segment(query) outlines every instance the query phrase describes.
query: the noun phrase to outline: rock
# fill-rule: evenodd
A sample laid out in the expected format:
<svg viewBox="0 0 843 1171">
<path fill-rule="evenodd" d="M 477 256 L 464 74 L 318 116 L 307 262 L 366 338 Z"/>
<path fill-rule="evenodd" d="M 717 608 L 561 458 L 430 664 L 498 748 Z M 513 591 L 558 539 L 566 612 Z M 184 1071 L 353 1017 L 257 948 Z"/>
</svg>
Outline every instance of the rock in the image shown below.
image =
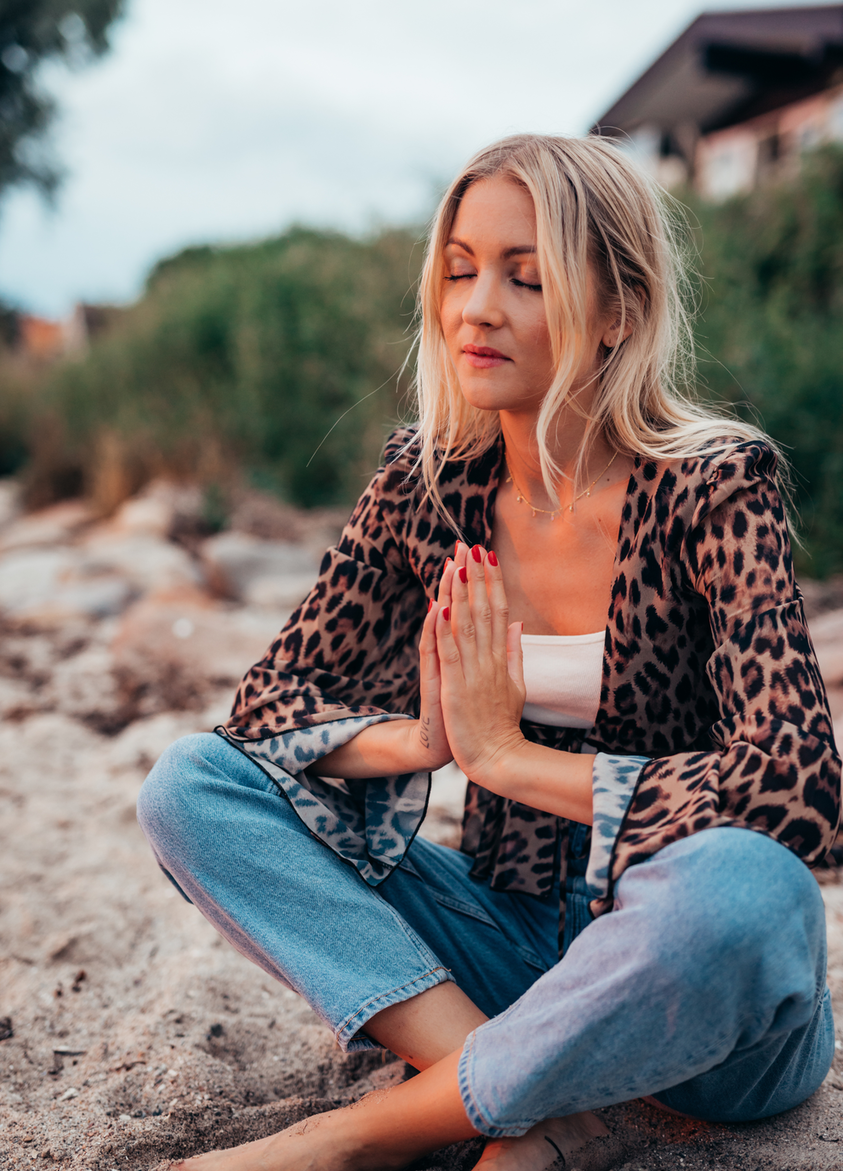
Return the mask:
<svg viewBox="0 0 843 1171">
<path fill-rule="evenodd" d="M 94 521 L 95 515 L 91 506 L 83 500 L 69 500 L 21 517 L 7 524 L 0 535 L 0 555 L 14 549 L 42 546 L 52 547 L 69 541 L 82 529 Z"/>
<path fill-rule="evenodd" d="M 0 1018 L 0 1042 L 11 1038 L 14 1036 L 12 1021 L 11 1017 L 8 1016 Z"/>
<path fill-rule="evenodd" d="M 127 688 L 135 688 L 140 697 L 139 714 L 146 715 L 160 711 L 196 708 L 202 705 L 209 691 L 236 684 L 248 668 L 262 657 L 287 615 L 232 609 L 214 602 L 199 591 L 184 589 L 150 596 L 134 604 L 122 617 L 113 645 L 117 672 Z"/>
<path fill-rule="evenodd" d="M 20 497 L 20 488 L 16 481 L 7 478 L 0 480 L 0 530 L 8 525 L 19 516 L 21 510 Z"/>
<path fill-rule="evenodd" d="M 137 594 L 176 589 L 185 586 L 204 586 L 204 576 L 198 564 L 180 547 L 159 537 L 145 533 L 122 533 L 110 527 L 97 527 L 80 546 L 80 553 L 84 561 L 84 572 L 91 576 L 95 574 L 110 574 L 120 577 Z"/>
<path fill-rule="evenodd" d="M 212 703 L 201 712 L 164 712 L 135 721 L 128 726 L 112 740 L 107 751 L 107 762 L 115 773 L 129 768 L 149 769 L 168 746 L 176 740 L 198 730 L 209 731 L 225 720 L 229 713 L 233 696 L 231 687 L 226 686 Z"/>
<path fill-rule="evenodd" d="M 74 549 L 21 548 L 8 553 L 0 562 L 0 608 L 16 619 L 54 625 L 80 617 L 97 619 L 120 613 L 138 591 L 125 577 L 105 571 L 101 573 L 86 563 Z"/>
<path fill-rule="evenodd" d="M 246 604 L 270 608 L 293 608 L 306 596 L 316 579 L 319 561 L 309 552 L 300 546 L 281 541 L 267 541 L 244 533 L 229 531 L 208 539 L 202 544 L 202 558 L 210 584 L 223 596 L 243 600 Z"/>
<path fill-rule="evenodd" d="M 167 539 L 183 517 L 193 518 L 202 514 L 202 493 L 197 485 L 182 485 L 166 480 L 155 480 L 149 484 L 137 495 L 124 503 L 117 511 L 109 523 L 109 530 L 114 534 L 155 537 L 160 540 Z"/>
<path fill-rule="evenodd" d="M 810 622 L 810 629 L 824 681 L 828 687 L 843 685 L 843 609 L 836 609 L 819 615 Z"/>
</svg>

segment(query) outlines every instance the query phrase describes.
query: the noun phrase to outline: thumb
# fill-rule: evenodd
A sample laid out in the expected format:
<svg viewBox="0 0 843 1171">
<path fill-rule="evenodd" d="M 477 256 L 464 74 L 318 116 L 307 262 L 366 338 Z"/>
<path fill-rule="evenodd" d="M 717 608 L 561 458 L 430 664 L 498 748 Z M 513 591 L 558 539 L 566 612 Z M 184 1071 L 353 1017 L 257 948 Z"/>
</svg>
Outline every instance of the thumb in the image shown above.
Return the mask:
<svg viewBox="0 0 843 1171">
<path fill-rule="evenodd" d="M 523 654 L 521 640 L 521 636 L 523 632 L 523 622 L 511 623 L 508 628 L 506 645 L 507 653 L 507 666 L 509 675 L 523 693 L 524 689 L 523 662 Z"/>
</svg>

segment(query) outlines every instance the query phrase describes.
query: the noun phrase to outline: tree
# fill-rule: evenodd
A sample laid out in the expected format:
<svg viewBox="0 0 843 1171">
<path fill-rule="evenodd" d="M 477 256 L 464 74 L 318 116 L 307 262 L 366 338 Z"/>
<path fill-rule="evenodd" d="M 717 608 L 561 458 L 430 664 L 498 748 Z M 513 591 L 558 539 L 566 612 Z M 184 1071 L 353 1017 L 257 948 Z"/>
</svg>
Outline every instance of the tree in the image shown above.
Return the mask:
<svg viewBox="0 0 843 1171">
<path fill-rule="evenodd" d="M 56 102 L 38 85 L 39 66 L 48 59 L 61 59 L 71 65 L 83 64 L 109 49 L 107 33 L 113 22 L 124 10 L 125 0 L 0 0 L 0 198 L 12 186 L 32 184 L 47 196 L 53 195 L 62 174 L 44 139 L 56 112 Z"/>
</svg>

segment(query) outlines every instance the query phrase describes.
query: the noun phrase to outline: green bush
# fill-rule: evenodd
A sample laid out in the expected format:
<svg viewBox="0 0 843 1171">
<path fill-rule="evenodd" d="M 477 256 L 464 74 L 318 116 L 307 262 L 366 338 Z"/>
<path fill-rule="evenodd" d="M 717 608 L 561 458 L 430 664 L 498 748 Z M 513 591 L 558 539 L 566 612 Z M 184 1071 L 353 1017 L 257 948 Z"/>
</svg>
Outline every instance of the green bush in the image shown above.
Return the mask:
<svg viewBox="0 0 843 1171">
<path fill-rule="evenodd" d="M 843 570 L 843 149 L 829 146 L 805 157 L 800 175 L 717 206 L 688 199 L 700 228 L 702 287 L 697 339 L 702 389 L 713 401 L 731 403 L 740 414 L 761 424 L 783 446 L 795 470 L 796 492 L 805 551 L 797 554 L 801 571 L 816 578 Z"/>
<path fill-rule="evenodd" d="M 385 432 L 398 413 L 398 371 L 407 353 L 418 250 L 409 231 L 388 231 L 367 242 L 332 233 L 294 228 L 279 238 L 248 247 L 191 249 L 156 266 L 144 295 L 82 360 L 68 361 L 55 369 L 41 396 L 61 430 L 63 458 L 81 469 L 88 491 L 109 507 L 155 472 L 166 470 L 215 483 L 244 468 L 253 478 L 303 506 L 352 501 L 377 463 Z M 54 442 L 41 457 L 36 436 L 31 476 L 34 484 L 44 480 L 56 459 Z"/>
</svg>

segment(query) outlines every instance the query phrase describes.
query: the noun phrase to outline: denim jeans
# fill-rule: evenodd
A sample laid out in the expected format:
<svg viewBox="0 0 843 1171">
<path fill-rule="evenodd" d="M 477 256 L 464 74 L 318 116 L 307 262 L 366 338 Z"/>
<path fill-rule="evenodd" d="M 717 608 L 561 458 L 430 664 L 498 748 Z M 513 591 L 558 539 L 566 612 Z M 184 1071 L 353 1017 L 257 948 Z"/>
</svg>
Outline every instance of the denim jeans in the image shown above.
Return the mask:
<svg viewBox="0 0 843 1171">
<path fill-rule="evenodd" d="M 493 891 L 468 877 L 472 859 L 454 850 L 416 838 L 403 865 L 375 890 L 309 832 L 273 783 L 255 763 L 217 735 L 199 734 L 175 742 L 156 764 L 141 790 L 138 818 L 162 869 L 232 945 L 277 980 L 301 994 L 347 1049 L 372 1047 L 365 1025 L 378 1011 L 451 979 L 491 1018 L 467 1038 L 459 1066 L 460 1090 L 470 1122 L 488 1136 L 519 1135 L 539 1120 L 648 1095 L 683 1113 L 710 1120 L 749 1121 L 796 1106 L 818 1088 L 832 1063 L 834 1036 L 830 997 L 825 985 L 825 923 L 821 895 L 808 869 L 784 847 L 764 835 L 737 828 L 710 829 L 671 845 L 624 873 L 617 886 L 615 910 L 593 921 L 580 915 L 579 932 L 558 961 L 556 901 Z"/>
</svg>

